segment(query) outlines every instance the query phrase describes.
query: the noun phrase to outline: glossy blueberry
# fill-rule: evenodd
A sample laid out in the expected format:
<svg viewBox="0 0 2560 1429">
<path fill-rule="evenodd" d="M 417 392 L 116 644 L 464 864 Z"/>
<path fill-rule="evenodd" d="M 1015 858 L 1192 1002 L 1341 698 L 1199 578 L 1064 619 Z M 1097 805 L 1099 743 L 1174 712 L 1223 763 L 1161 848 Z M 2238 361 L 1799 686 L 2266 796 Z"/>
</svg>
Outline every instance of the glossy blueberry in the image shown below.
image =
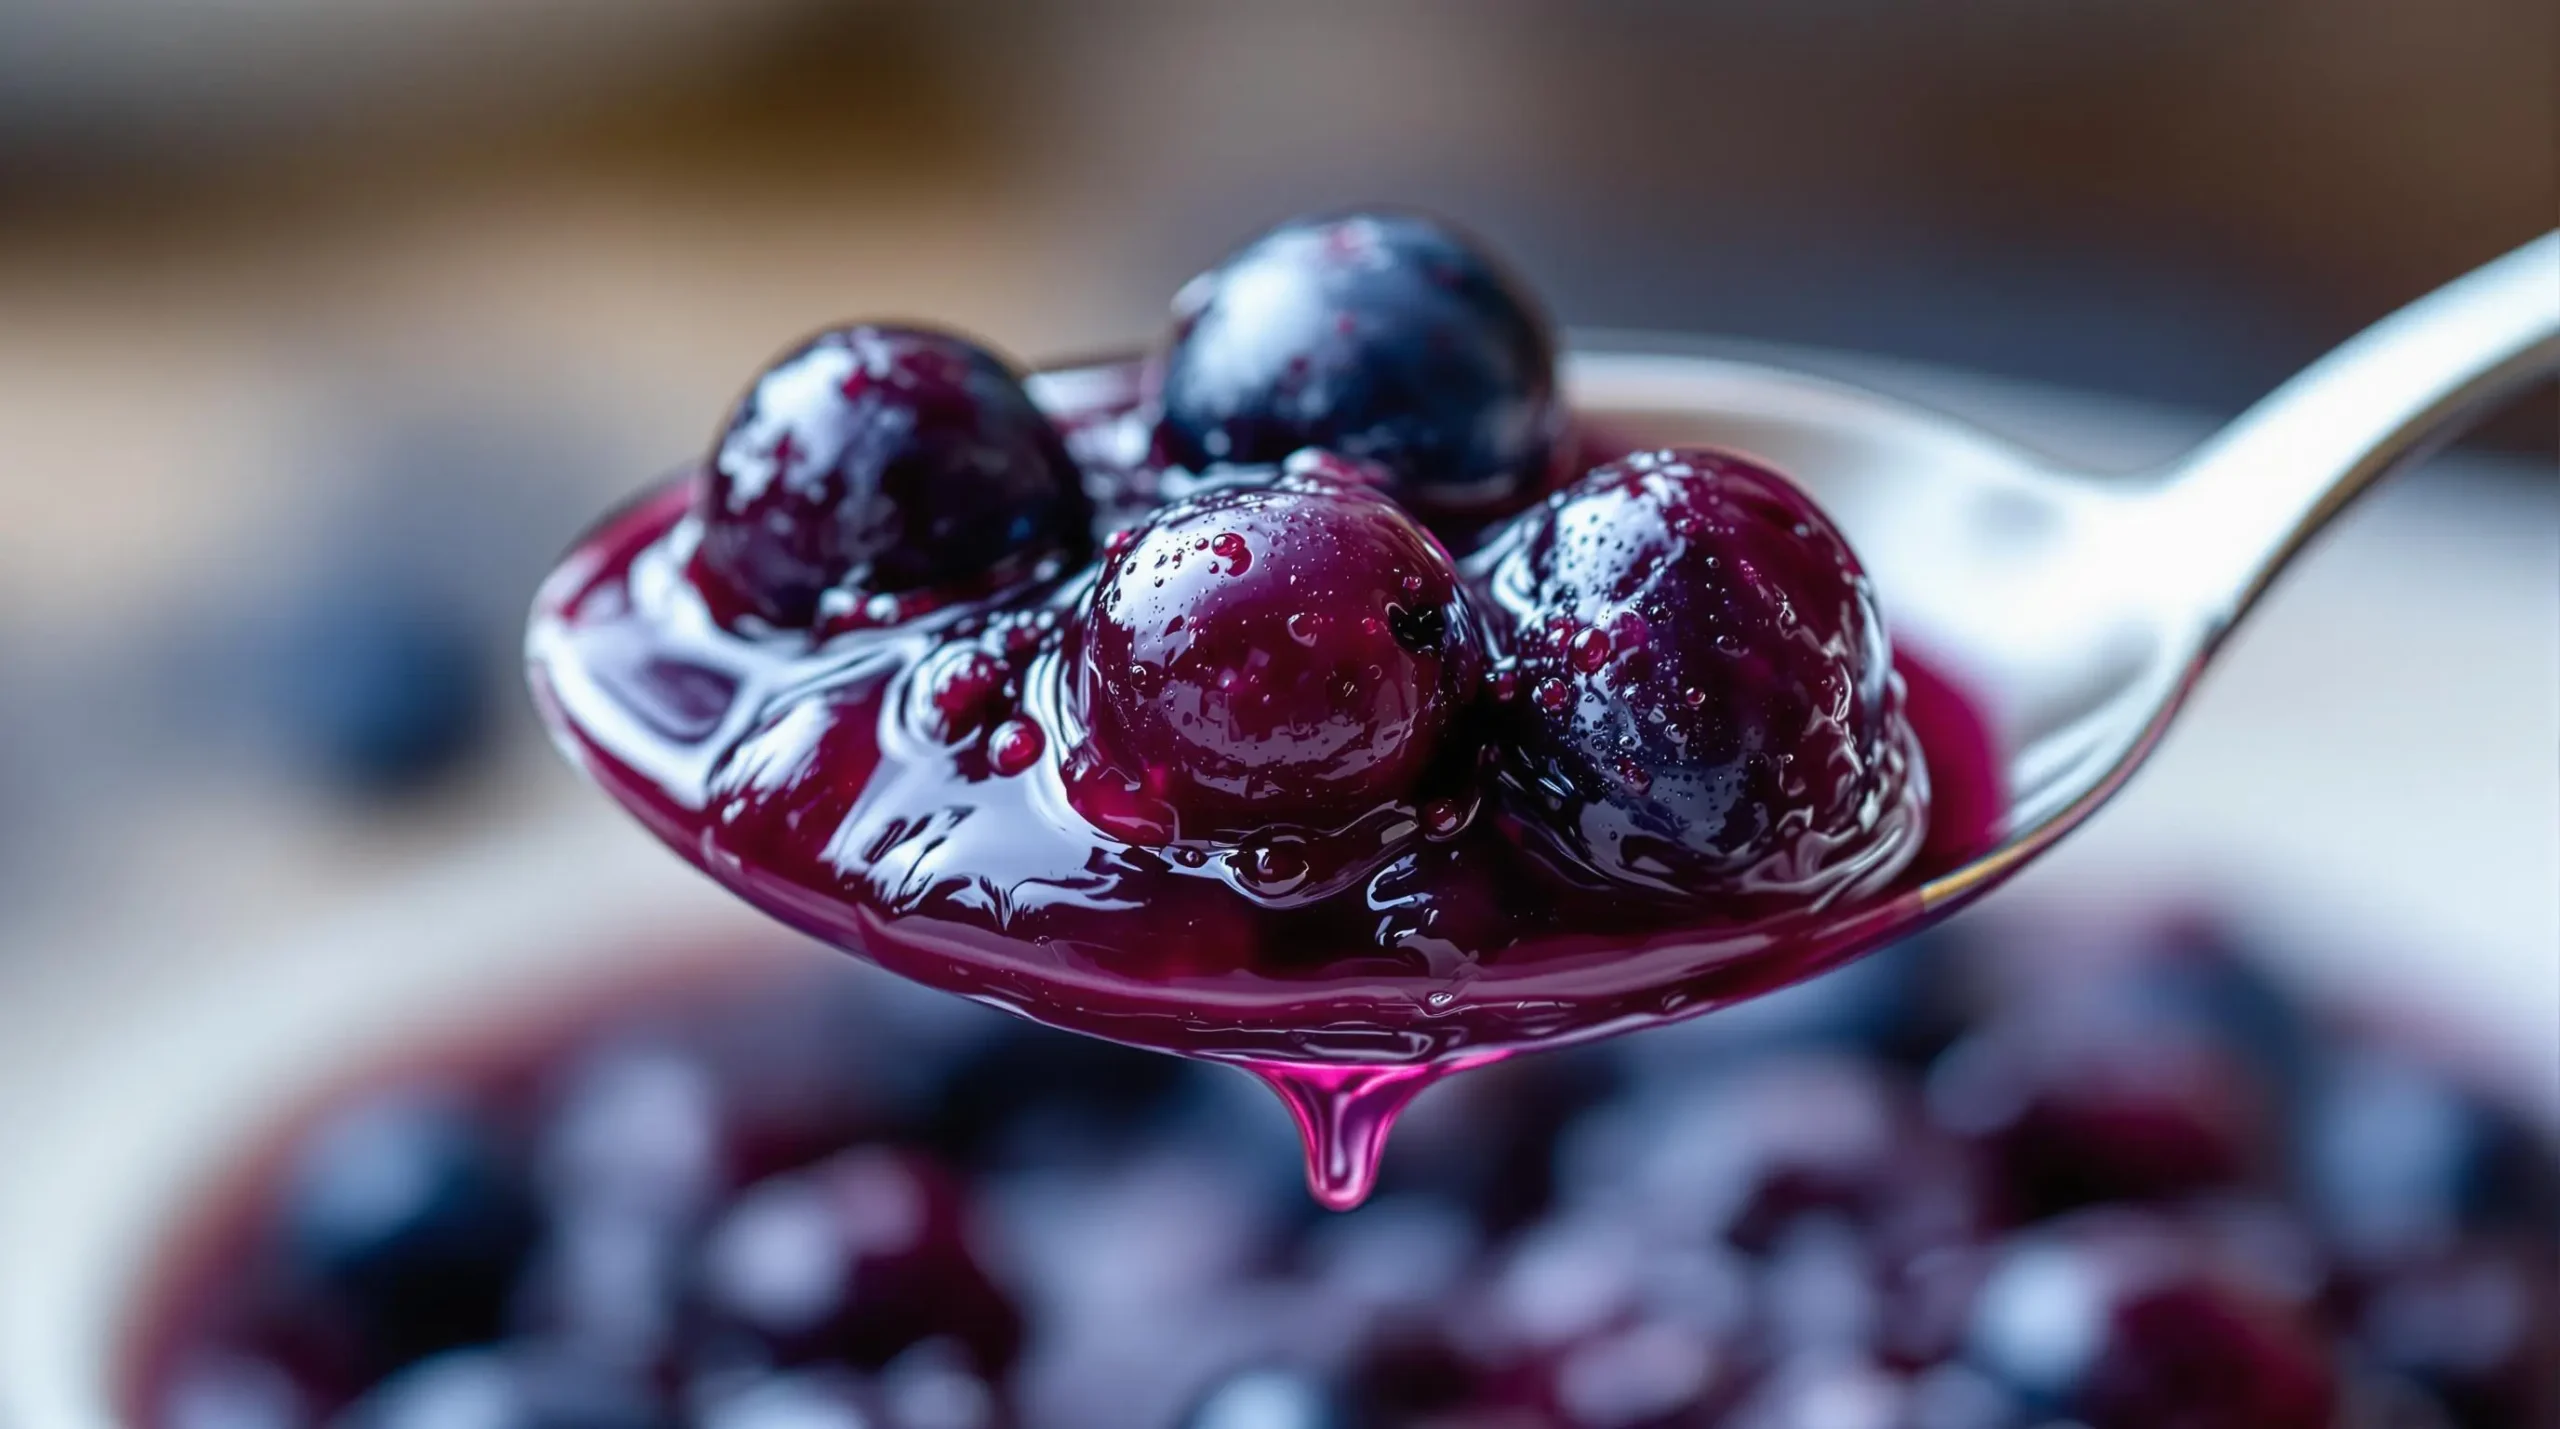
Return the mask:
<svg viewBox="0 0 2560 1429">
<path fill-rule="evenodd" d="M 960 1343 L 979 1372 L 997 1375 L 1009 1365 L 1022 1337 L 1017 1311 L 987 1277 L 964 1235 L 965 1210 L 946 1172 L 920 1156 L 864 1146 L 747 1189 L 712 1228 L 702 1250 L 697 1283 L 697 1341 L 714 1360 L 785 1364 L 831 1362 L 876 1369 L 922 1341 L 945 1337 Z"/>
<path fill-rule="evenodd" d="M 438 1349 L 488 1339 L 502 1329 L 513 1288 L 539 1236 L 538 1210 L 526 1177 L 497 1128 L 462 1096 L 423 1087 L 375 1098 L 336 1116 L 303 1147 L 285 1191 L 277 1233 L 283 1265 L 309 1315 L 351 1332 L 362 1361 L 383 1369 Z"/>
<path fill-rule="evenodd" d="M 1376 490 L 1313 476 L 1286 476 L 1269 486 L 1221 490 L 1166 509 L 1106 558 L 1076 648 L 1083 707 L 1096 751 L 1124 785 L 1188 839 L 1234 839 L 1276 824 L 1325 829 L 1414 794 L 1480 673 L 1480 636 L 1450 559 L 1432 535 Z M 1108 832 L 1118 821 L 1078 793 L 1079 806 Z"/>
<path fill-rule="evenodd" d="M 1659 896 L 1683 899 L 1777 896 L 1796 906 L 1878 887 L 1914 855 L 1925 828 L 1926 785 L 1872 591 L 1849 547 L 1803 494 L 1774 472 L 1721 452 L 1643 452 L 1595 470 L 1497 534 L 1487 555 L 1498 636 L 1516 660 L 1518 694 L 1507 702 L 1506 792 L 1521 817 L 1572 866 Z"/>
<path fill-rule="evenodd" d="M 1515 501 L 1542 482 L 1561 422 L 1547 321 L 1530 297 L 1472 243 L 1435 220 L 1402 213 L 1357 213 L 1293 221 L 1271 230 L 1182 288 L 1162 369 L 1158 456 L 1177 467 L 1276 462 L 1305 446 L 1320 446 L 1380 462 L 1394 471 L 1396 495 L 1426 514 L 1477 511 Z"/>
<path fill-rule="evenodd" d="M 1057 434 L 1002 359 L 962 337 L 917 329 L 869 325 L 824 331 L 767 368 L 735 409 L 704 474 L 696 579 L 724 621 L 748 614 L 776 627 L 806 626 L 824 593 L 840 586 L 852 597 L 968 586 L 1031 555 L 1082 545 L 1087 519 L 1081 481 Z"/>
<path fill-rule="evenodd" d="M 383 1382 L 333 1420 L 334 1429 L 674 1429 L 676 1421 L 640 1390 L 574 1361 L 506 1350 L 470 1348 L 428 1358 Z"/>
<path fill-rule="evenodd" d="M 2385 1049 L 2366 1049 L 2334 1060 L 2317 1085 L 2300 1127 L 2301 1179 L 2312 1210 L 2332 1237 L 2356 1257 L 2378 1261 L 2442 1248 L 2469 1232 L 2508 1229 L 2548 1230 L 2560 1224 L 2560 1151 L 2552 1132 L 2509 1108 L 2495 1103 L 2413 1056 Z"/>
<path fill-rule="evenodd" d="M 1974 1359 L 2047 1413 L 2065 1415 L 2099 1429 L 2333 1429 L 2339 1394 L 2335 1365 L 2315 1325 L 2234 1270 L 2215 1265 L 2171 1223 L 2133 1214 L 2100 1214 L 2046 1225 L 2010 1244 L 1995 1263 L 1976 1304 L 1969 1341 Z"/>
</svg>

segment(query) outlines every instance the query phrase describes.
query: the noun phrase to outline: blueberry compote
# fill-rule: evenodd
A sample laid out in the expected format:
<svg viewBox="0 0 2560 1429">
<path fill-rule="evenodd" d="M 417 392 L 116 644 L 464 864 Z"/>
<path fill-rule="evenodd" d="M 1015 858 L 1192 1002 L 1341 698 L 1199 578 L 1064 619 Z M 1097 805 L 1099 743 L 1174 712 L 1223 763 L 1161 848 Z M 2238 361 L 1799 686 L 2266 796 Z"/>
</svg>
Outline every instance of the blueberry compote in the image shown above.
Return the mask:
<svg viewBox="0 0 2560 1429">
<path fill-rule="evenodd" d="M 1444 227 L 1406 215 L 1352 215 L 1279 228 L 1185 291 L 1168 348 L 1145 365 L 1055 374 L 1026 386 L 974 344 L 912 329 L 844 328 L 789 352 L 755 382 L 707 463 L 600 526 L 544 587 L 528 638 L 534 689 L 564 748 L 671 846 L 775 917 L 908 976 L 1089 1035 L 1253 1066 L 1289 1101 L 1307 1136 L 1311 1182 L 1330 1206 L 1358 1202 L 1395 1109 L 1441 1071 L 1730 1003 L 1830 967 L 1918 917 L 1924 879 L 1979 850 L 1999 799 L 1960 700 L 1890 649 L 1876 594 L 1838 532 L 1784 476 L 1729 452 L 1637 449 L 1564 422 L 1544 321 L 1493 264 Z"/>
<path fill-rule="evenodd" d="M 1414 1105 L 1370 1203 L 1340 1216 L 1309 1213 L 1278 1118 L 1238 1115 L 1242 1077 L 961 1006 L 840 961 L 688 984 L 344 1094 L 185 1243 L 202 1248 L 145 1323 L 137 1385 L 120 1421 L 160 1429 L 2184 1429 L 2545 1429 L 2560 1422 L 2560 1157 L 2551 1124 L 2406 1028 L 2377 1029 L 2297 1002 L 2205 922 L 2118 917 L 2102 928 L 1960 921 L 1725 1017 L 1505 1063 L 1454 1081 Z M 2093 1015 L 2172 1050 L 2153 1087 Z M 2056 1180 L 2049 1152 L 2124 1143 Z"/>
</svg>

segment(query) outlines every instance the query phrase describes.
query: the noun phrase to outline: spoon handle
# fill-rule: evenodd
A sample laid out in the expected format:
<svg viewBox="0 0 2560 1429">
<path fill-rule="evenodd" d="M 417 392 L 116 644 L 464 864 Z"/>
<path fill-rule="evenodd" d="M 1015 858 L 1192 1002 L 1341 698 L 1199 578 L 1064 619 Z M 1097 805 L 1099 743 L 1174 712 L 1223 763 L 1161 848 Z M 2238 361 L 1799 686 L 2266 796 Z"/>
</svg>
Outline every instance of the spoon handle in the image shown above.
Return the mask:
<svg viewBox="0 0 2560 1429">
<path fill-rule="evenodd" d="M 2199 580 L 2217 631 L 2235 621 L 2297 550 L 2360 492 L 2397 466 L 2457 435 L 2468 417 L 2534 381 L 2560 371 L 2560 231 L 2553 231 L 2485 265 L 2377 322 L 2281 386 L 2180 463 L 2156 497 L 2169 549 L 2181 551 L 2178 564 Z"/>
</svg>

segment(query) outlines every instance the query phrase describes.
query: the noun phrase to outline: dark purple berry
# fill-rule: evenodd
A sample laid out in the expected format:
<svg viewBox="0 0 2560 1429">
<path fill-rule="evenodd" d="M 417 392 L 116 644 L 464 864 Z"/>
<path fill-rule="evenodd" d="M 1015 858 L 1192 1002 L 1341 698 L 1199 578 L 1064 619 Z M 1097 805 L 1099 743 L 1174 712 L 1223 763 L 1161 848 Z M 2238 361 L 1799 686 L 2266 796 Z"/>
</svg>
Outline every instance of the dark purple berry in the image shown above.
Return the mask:
<svg viewBox="0 0 2560 1429">
<path fill-rule="evenodd" d="M 1162 369 L 1158 455 L 1177 467 L 1274 463 L 1309 445 L 1377 461 L 1392 471 L 1398 498 L 1431 515 L 1480 511 L 1514 502 L 1543 482 L 1561 420 L 1547 320 L 1524 290 L 1469 241 L 1434 220 L 1401 213 L 1356 213 L 1289 222 L 1265 234 L 1182 288 Z"/>
<path fill-rule="evenodd" d="M 964 338 L 917 329 L 868 325 L 824 331 L 765 370 L 734 411 L 704 476 L 696 579 L 724 621 L 748 614 L 776 627 L 809 625 L 823 593 L 841 587 L 849 600 L 969 586 L 1032 555 L 1082 545 L 1088 519 L 1080 479 L 1057 433 L 1003 360 Z"/>
<path fill-rule="evenodd" d="M 378 1097 L 337 1115 L 305 1145 L 286 1188 L 278 1231 L 284 1267 L 305 1313 L 352 1337 L 362 1362 L 386 1369 L 432 1351 L 491 1338 L 504 1326 L 512 1291 L 539 1236 L 539 1214 L 526 1176 L 498 1130 L 463 1096 L 421 1087 Z"/>
<path fill-rule="evenodd" d="M 1803 494 L 1772 471 L 1718 452 L 1640 453 L 1596 470 L 1493 538 L 1489 589 L 1531 700 L 1502 706 L 1513 736 L 1503 776 L 1512 802 L 1570 864 L 1663 896 L 1690 899 L 1774 894 L 1800 906 L 1878 887 L 1918 851 L 1927 789 L 1871 588 L 1844 540 Z"/>
<path fill-rule="evenodd" d="M 1222 490 L 1166 509 L 1106 561 L 1080 631 L 1082 704 L 1097 752 L 1128 784 L 1163 807 L 1184 839 L 1230 839 L 1276 825 L 1327 828 L 1414 795 L 1462 704 L 1480 682 L 1481 652 L 1475 621 L 1446 551 L 1410 517 L 1374 489 L 1286 475 L 1270 486 Z"/>
<path fill-rule="evenodd" d="M 876 1369 L 916 1344 L 939 1337 L 956 1340 L 980 1372 L 996 1375 L 1010 1364 L 1022 1332 L 1017 1312 L 986 1275 L 965 1237 L 964 1209 L 945 1172 L 920 1157 L 875 1147 L 851 1150 L 806 1169 L 766 1180 L 743 1193 L 710 1232 L 703 1248 L 697 1287 L 700 1340 L 714 1357 L 783 1364 L 831 1362 Z"/>
</svg>

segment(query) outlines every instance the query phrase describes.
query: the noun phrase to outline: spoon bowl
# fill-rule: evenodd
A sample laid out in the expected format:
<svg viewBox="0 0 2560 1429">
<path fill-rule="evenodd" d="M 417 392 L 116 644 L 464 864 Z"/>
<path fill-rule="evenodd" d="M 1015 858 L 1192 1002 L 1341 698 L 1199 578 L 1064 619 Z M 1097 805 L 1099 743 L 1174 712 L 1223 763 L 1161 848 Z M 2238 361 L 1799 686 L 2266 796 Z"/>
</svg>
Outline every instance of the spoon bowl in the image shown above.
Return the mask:
<svg viewBox="0 0 2560 1429">
<path fill-rule="evenodd" d="M 1685 354 L 1590 350 L 1569 355 L 1563 374 L 1573 411 L 1612 448 L 1715 445 L 1756 457 L 1801 482 L 1856 549 L 1880 596 L 1937 790 L 1927 848 L 1885 893 L 1758 918 L 1609 935 L 1602 902 L 1559 903 L 1521 937 L 1470 948 L 1439 935 L 1309 965 L 1402 904 L 1352 899 L 1352 924 L 1285 923 L 1107 840 L 1066 811 L 1054 768 L 929 794 L 923 820 L 865 821 L 859 797 L 897 733 L 878 692 L 927 636 L 897 629 L 813 644 L 741 639 L 718 629 L 680 573 L 690 478 L 609 520 L 542 588 L 527 637 L 532 688 L 562 749 L 674 849 L 766 912 L 909 977 L 1077 1031 L 1248 1066 L 1281 1092 L 1306 1132 L 1312 1185 L 1329 1205 L 1358 1202 L 1396 1109 L 1438 1075 L 1508 1054 L 1693 1015 L 1808 977 L 1919 927 L 1994 887 L 2086 818 L 2140 765 L 2227 634 L 2285 562 L 2356 493 L 2495 398 L 2560 366 L 2560 234 L 2503 258 L 2388 319 L 2303 373 L 2184 460 L 2132 477 L 2078 471 L 1925 408 L 1779 367 Z M 1055 414 L 1129 413 L 1141 380 L 1127 361 L 1051 370 L 1032 379 L 1032 396 Z M 741 792 L 806 790 L 819 859 L 764 866 L 755 822 L 732 826 Z M 1956 707 L 1967 771 L 1925 724 L 1932 702 Z M 849 729 L 863 768 L 821 768 L 820 747 Z M 1016 910 L 1066 907 L 1065 933 L 1017 930 Z M 975 903 L 956 917 L 936 890 L 954 886 Z M 1025 691 L 1055 687 L 1033 665 Z M 1275 939 L 1277 958 L 1238 953 Z"/>
</svg>

